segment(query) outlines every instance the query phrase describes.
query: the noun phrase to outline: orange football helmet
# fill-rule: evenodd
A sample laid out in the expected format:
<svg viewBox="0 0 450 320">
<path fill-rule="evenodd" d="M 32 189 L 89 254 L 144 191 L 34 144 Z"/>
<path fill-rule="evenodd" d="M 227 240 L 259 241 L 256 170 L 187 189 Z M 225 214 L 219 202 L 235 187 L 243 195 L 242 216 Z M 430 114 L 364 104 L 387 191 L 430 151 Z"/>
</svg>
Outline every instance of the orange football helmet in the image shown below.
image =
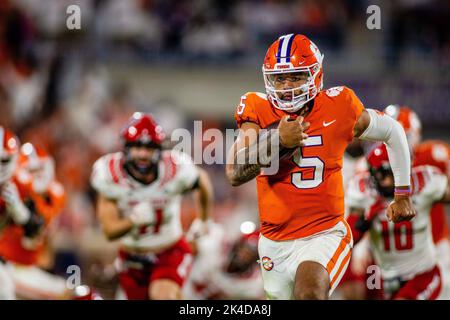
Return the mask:
<svg viewBox="0 0 450 320">
<path fill-rule="evenodd" d="M 416 112 L 415 112 L 410 108 L 406 106 L 394 105 L 395 104 L 387 106 L 384 110 L 384 112 L 396 120 L 401 124 L 404 129 L 409 145 L 410 151 L 413 151 L 416 147 L 422 140 L 422 127 L 421 122 Z"/>
<path fill-rule="evenodd" d="M 323 73 L 322 64 L 324 56 L 313 42 L 305 36 L 300 34 L 288 34 L 280 37 L 270 46 L 266 54 L 262 68 L 265 84 L 267 94 L 274 107 L 287 112 L 295 112 L 301 109 L 307 102 L 312 100 L 323 87 Z M 307 77 L 307 82 L 299 87 L 290 89 L 276 90 L 274 83 L 274 75 L 286 73 L 306 73 Z M 290 99 L 281 99 L 279 94 L 290 93 Z M 299 91 L 301 93 L 294 94 Z"/>
<path fill-rule="evenodd" d="M 19 151 L 20 144 L 19 140 L 15 134 L 1 126 L 0 127 L 0 183 L 3 183 L 10 179 L 14 172 L 16 168 Z"/>
<path fill-rule="evenodd" d="M 33 190 L 37 193 L 42 193 L 46 192 L 50 184 L 55 178 L 55 167 L 53 158 L 43 149 L 39 147 L 37 147 L 30 143 L 26 143 L 22 145 L 20 152 L 20 157 L 19 161 L 20 169 L 24 169 L 32 178 L 32 186 Z"/>
</svg>

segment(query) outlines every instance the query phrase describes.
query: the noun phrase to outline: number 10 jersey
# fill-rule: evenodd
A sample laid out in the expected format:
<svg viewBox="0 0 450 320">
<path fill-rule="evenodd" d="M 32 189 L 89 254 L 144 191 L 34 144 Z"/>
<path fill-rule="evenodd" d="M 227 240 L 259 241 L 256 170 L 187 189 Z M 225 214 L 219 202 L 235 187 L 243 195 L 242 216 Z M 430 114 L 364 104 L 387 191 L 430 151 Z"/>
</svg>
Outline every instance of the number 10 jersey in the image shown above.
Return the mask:
<svg viewBox="0 0 450 320">
<path fill-rule="evenodd" d="M 346 205 L 350 211 L 354 208 L 364 209 L 367 220 L 372 221 L 370 231 L 370 244 L 376 263 L 381 269 L 383 278 L 388 279 L 399 277 L 404 280 L 408 280 L 417 274 L 428 271 L 436 265 L 436 254 L 431 231 L 430 211 L 434 202 L 442 198 L 447 188 L 447 177 L 439 172 L 436 167 L 426 166 L 420 166 L 412 169 L 411 179 L 413 190 L 412 202 L 418 214 L 410 221 L 403 221 L 395 224 L 387 220 L 386 211 L 391 199 L 381 198 L 372 184 L 368 173 L 358 175 L 350 181 L 346 196 Z"/>
</svg>

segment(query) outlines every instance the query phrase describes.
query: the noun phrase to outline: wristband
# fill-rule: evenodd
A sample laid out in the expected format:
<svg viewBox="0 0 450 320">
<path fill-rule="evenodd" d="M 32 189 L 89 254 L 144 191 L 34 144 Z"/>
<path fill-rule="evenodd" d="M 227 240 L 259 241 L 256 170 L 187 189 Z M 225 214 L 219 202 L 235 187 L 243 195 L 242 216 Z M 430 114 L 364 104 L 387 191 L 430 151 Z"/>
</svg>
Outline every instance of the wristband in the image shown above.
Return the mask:
<svg viewBox="0 0 450 320">
<path fill-rule="evenodd" d="M 410 196 L 412 192 L 411 193 L 411 188 L 405 189 L 403 189 L 395 188 L 394 193 L 394 195 L 405 196 Z"/>
</svg>

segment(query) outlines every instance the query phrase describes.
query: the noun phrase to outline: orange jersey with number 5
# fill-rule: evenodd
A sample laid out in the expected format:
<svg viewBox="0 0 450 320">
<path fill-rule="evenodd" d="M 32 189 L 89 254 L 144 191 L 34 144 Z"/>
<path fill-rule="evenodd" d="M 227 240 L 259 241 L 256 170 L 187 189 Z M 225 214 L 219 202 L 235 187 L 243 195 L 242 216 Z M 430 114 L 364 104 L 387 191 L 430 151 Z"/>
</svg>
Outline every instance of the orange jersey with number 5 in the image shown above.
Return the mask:
<svg viewBox="0 0 450 320">
<path fill-rule="evenodd" d="M 352 90 L 346 87 L 335 87 L 318 93 L 314 100 L 312 110 L 309 115 L 305 117 L 305 122 L 310 122 L 310 126 L 306 132 L 309 137 L 305 141 L 305 146 L 297 150 L 291 158 L 281 160 L 278 172 L 273 175 L 266 175 L 260 174 L 257 178 L 258 205 L 261 223 L 261 233 L 266 237 L 273 240 L 290 240 L 309 236 L 328 229 L 332 227 L 344 218 L 344 195 L 342 175 L 341 171 L 342 167 L 343 155 L 347 145 L 353 139 L 353 130 L 356 122 L 365 107 Z M 250 92 L 241 97 L 241 101 L 236 110 L 235 117 L 239 128 L 244 122 L 254 122 L 264 129 L 278 121 L 284 116 L 290 114 L 273 107 L 264 94 L 260 93 Z"/>
</svg>

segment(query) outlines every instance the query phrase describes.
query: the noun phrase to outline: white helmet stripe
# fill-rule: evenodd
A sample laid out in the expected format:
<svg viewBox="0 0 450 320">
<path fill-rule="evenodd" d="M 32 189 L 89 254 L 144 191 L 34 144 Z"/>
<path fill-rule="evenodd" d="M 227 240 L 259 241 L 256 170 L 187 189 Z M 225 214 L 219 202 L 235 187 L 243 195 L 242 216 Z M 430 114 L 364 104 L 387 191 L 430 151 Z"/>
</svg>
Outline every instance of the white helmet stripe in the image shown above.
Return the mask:
<svg viewBox="0 0 450 320">
<path fill-rule="evenodd" d="M 287 50 L 291 41 L 291 38 L 295 35 L 291 34 L 290 34 L 283 36 L 283 40 L 280 55 L 280 63 L 288 63 L 287 58 L 289 55 L 290 54 Z"/>
</svg>

